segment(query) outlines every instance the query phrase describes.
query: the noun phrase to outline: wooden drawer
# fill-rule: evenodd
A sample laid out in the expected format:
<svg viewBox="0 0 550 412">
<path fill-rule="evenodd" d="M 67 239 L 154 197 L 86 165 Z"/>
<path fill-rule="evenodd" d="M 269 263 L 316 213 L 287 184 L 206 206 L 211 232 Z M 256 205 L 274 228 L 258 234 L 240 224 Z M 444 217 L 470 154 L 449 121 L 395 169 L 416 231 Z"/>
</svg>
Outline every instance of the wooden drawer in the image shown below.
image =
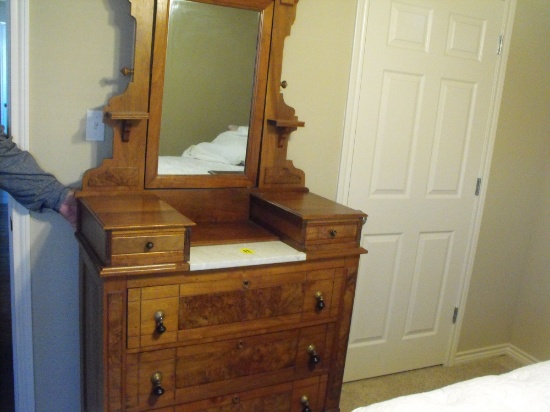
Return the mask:
<svg viewBox="0 0 550 412">
<path fill-rule="evenodd" d="M 96 256 L 103 266 L 130 266 L 156 264 L 177 263 L 181 264 L 189 258 L 189 230 L 195 224 L 166 203 L 151 195 L 128 195 L 126 196 L 94 196 L 79 199 L 80 226 L 78 236 L 82 244 Z"/>
<path fill-rule="evenodd" d="M 220 396 L 239 396 L 235 394 L 285 382 L 321 376 L 328 372 L 334 335 L 334 323 L 305 328 L 219 341 L 208 343 L 127 355 L 127 407 L 139 410 L 154 407 L 164 407 L 177 404 L 193 402 Z M 159 372 L 163 378 L 157 383 L 162 387 L 162 395 L 155 394 L 155 376 Z M 282 401 L 276 397 L 271 401 L 278 402 Z M 280 410 L 291 410 L 288 406 Z M 318 362 L 312 362 L 315 355 Z M 317 399 L 314 392 L 312 399 Z M 287 400 L 293 401 L 291 396 Z"/>
<path fill-rule="evenodd" d="M 316 245 L 342 243 L 356 243 L 359 228 L 356 222 L 336 221 L 316 222 L 310 222 L 305 229 L 305 241 L 306 247 Z"/>
<path fill-rule="evenodd" d="M 323 403 L 326 391 L 327 378 L 325 374 L 316 377 L 262 388 L 250 391 L 241 391 L 218 397 L 176 406 L 174 412 L 216 412 L 239 411 L 244 412 L 248 411 L 261 412 L 303 412 L 306 401 L 312 412 L 321 411 L 320 407 Z"/>
<path fill-rule="evenodd" d="M 296 265 L 284 270 L 278 269 L 259 268 L 247 271 L 214 272 L 207 275 L 198 276 L 191 282 L 128 289 L 128 297 L 127 348 L 136 348 L 179 343 L 202 339 L 212 339 L 225 335 L 255 333 L 300 325 L 306 322 L 322 322 L 336 319 L 340 302 L 339 298 L 343 283 L 344 269 L 336 265 L 332 268 L 303 270 L 303 266 Z M 162 316 L 162 331 L 159 331 L 159 312 Z"/>
<path fill-rule="evenodd" d="M 185 231 L 165 231 L 160 233 L 155 231 L 133 232 L 121 231 L 123 232 L 113 232 L 111 242 L 111 265 L 116 266 L 136 265 L 156 263 L 184 262 Z"/>
<path fill-rule="evenodd" d="M 361 253 L 359 249 L 361 228 L 366 218 L 362 212 L 351 209 L 310 193 L 260 193 L 251 195 L 250 216 L 253 221 L 280 236 L 283 241 L 300 250 L 308 252 L 333 252 L 347 250 Z"/>
</svg>

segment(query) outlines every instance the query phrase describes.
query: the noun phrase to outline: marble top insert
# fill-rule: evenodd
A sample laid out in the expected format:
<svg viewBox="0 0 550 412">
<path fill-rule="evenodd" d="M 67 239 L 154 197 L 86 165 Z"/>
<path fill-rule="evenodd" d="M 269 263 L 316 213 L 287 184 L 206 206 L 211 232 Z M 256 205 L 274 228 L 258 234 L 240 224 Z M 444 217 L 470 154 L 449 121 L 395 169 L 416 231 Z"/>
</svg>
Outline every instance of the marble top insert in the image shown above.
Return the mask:
<svg viewBox="0 0 550 412">
<path fill-rule="evenodd" d="M 306 260 L 306 254 L 295 249 L 280 241 L 269 241 L 265 242 L 252 242 L 232 244 L 197 246 L 190 248 L 190 262 L 190 271 L 238 267 L 302 261 Z"/>
</svg>

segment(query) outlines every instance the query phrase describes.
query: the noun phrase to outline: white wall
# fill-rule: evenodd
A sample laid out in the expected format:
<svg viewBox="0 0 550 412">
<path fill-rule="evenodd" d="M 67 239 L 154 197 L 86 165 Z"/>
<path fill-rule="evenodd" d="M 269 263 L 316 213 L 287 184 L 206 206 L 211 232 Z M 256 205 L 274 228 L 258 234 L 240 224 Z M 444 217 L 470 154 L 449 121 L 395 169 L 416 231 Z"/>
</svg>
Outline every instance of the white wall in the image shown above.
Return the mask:
<svg viewBox="0 0 550 412">
<path fill-rule="evenodd" d="M 525 169 L 524 179 L 536 185 L 532 202 L 534 221 L 529 232 L 529 245 L 521 272 L 522 276 L 516 315 L 512 327 L 512 344 L 540 360 L 550 359 L 550 181 L 550 42 L 550 2 L 546 0 L 530 0 L 530 6 L 525 8 L 524 1 L 517 14 L 517 24 L 525 29 L 515 35 L 517 41 L 527 45 L 519 50 L 513 67 L 516 74 L 515 95 L 512 115 L 522 119 L 522 127 L 511 129 L 507 133 L 514 133 L 523 138 L 524 134 L 530 134 L 533 151 L 532 161 Z"/>
<path fill-rule="evenodd" d="M 518 309 L 514 320 L 511 343 L 525 352 L 539 360 L 550 360 L 550 323 L 549 319 L 550 311 L 550 254 L 548 250 L 550 243 L 550 175 L 549 148 L 546 144 L 546 161 L 544 187 L 541 193 L 541 199 L 538 203 L 538 214 L 532 235 L 525 265 L 518 303 Z M 550 136 L 549 129 L 546 136 Z"/>
<path fill-rule="evenodd" d="M 282 78 L 288 80 L 289 86 L 284 90 L 285 102 L 296 110 L 297 117 L 305 123 L 305 127 L 299 129 L 291 135 L 288 152 L 288 158 L 293 161 L 295 166 L 305 171 L 306 185 L 312 192 L 335 200 L 336 194 L 349 76 L 355 24 L 356 0 L 300 0 L 298 4 L 297 17 L 290 37 L 286 40 Z"/>
<path fill-rule="evenodd" d="M 546 0 L 518 0 L 500 116 L 480 236 L 458 351 L 478 349 L 500 344 L 513 343 L 520 349 L 535 357 L 550 358 L 549 339 L 543 340 L 550 335 L 550 301 L 548 291 L 550 287 L 548 236 L 550 232 L 548 213 L 548 180 L 546 176 L 550 159 L 550 39 L 550 2 Z"/>
</svg>

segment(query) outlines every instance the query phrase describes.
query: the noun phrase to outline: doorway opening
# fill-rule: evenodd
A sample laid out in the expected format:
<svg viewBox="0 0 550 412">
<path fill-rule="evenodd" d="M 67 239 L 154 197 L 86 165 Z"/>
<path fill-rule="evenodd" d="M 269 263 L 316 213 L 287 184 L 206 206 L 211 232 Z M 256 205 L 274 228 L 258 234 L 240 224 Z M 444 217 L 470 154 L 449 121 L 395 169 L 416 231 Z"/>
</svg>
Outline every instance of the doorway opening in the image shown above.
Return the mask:
<svg viewBox="0 0 550 412">
<path fill-rule="evenodd" d="M 9 225 L 7 195 L 5 192 L 1 192 L 0 215 L 0 332 L 0 410 L 8 412 L 14 411 L 14 374 L 13 363 L 12 330 L 11 303 L 10 262 L 9 237 Z"/>
<path fill-rule="evenodd" d="M 10 234 L 8 194 L 0 190 L 0 332 L 0 410 L 8 412 L 15 411 L 14 392 L 14 376 L 11 301 L 11 286 L 10 263 L 11 258 L 10 245 Z M 0 1 L 0 129 L 8 130 L 8 80 L 7 65 L 8 51 L 7 42 L 7 27 L 8 15 L 5 1 Z"/>
</svg>

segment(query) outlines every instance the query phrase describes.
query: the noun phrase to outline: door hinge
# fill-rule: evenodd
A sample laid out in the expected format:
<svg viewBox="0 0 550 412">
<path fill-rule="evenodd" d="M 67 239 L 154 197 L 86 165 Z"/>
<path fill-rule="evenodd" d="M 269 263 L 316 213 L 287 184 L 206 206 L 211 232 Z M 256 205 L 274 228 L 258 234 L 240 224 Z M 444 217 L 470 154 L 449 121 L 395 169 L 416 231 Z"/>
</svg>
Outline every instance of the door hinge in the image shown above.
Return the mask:
<svg viewBox="0 0 550 412">
<path fill-rule="evenodd" d="M 11 216 L 10 217 L 10 231 L 13 232 L 13 220 Z"/>
<path fill-rule="evenodd" d="M 459 309 L 460 308 L 456 307 L 454 309 L 452 321 L 453 324 L 456 324 L 457 319 L 458 315 L 458 311 Z"/>
<path fill-rule="evenodd" d="M 481 178 L 477 178 L 477 180 L 475 192 L 475 196 L 479 196 L 480 194 L 482 180 Z"/>
<path fill-rule="evenodd" d="M 503 48 L 503 44 L 504 36 L 503 35 L 499 35 L 498 46 L 497 51 L 497 55 L 501 55 L 502 53 Z"/>
</svg>

